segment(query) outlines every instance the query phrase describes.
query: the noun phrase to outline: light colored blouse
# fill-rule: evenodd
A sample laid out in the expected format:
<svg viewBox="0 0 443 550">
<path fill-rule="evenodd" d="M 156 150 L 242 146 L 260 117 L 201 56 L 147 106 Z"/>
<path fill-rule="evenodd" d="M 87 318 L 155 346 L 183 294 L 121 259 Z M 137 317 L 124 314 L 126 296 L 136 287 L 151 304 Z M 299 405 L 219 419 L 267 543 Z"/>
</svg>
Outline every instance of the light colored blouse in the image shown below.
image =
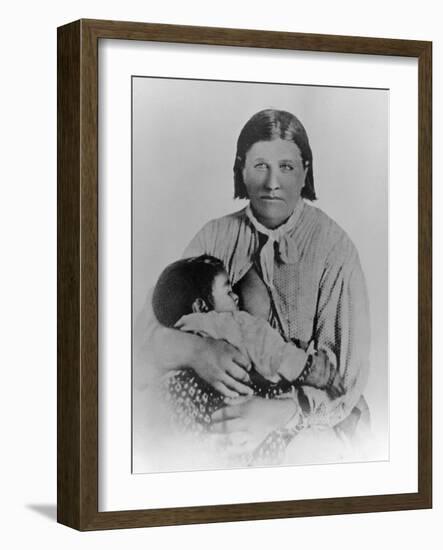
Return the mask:
<svg viewBox="0 0 443 550">
<path fill-rule="evenodd" d="M 325 351 L 329 360 L 342 375 L 346 392 L 343 396 L 332 400 L 324 390 L 307 387 L 303 390 L 309 402 L 313 421 L 333 426 L 348 416 L 361 397 L 368 377 L 370 328 L 366 285 L 356 248 L 345 232 L 322 211 L 300 200 L 293 214 L 286 224 L 277 231 L 263 231 L 248 208 L 209 222 L 201 229 L 185 250 L 184 258 L 204 254 L 212 255 L 223 261 L 232 284 L 236 284 L 254 267 L 267 289 L 272 310 L 272 319 L 284 338 L 294 343 L 305 351 L 308 347 Z M 270 254 L 274 255 L 273 266 L 270 266 Z"/>
</svg>

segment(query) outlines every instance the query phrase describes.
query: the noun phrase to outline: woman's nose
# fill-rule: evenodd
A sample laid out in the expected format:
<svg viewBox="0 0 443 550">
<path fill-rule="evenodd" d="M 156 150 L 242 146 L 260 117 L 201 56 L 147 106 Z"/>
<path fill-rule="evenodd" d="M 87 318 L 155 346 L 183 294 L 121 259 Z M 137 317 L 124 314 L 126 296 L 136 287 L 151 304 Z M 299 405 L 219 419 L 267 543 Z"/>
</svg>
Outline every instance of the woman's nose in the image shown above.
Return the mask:
<svg viewBox="0 0 443 550">
<path fill-rule="evenodd" d="M 278 176 L 275 170 L 271 169 L 270 169 L 268 173 L 268 176 L 266 180 L 265 185 L 266 188 L 271 190 L 278 189 L 279 185 Z"/>
</svg>

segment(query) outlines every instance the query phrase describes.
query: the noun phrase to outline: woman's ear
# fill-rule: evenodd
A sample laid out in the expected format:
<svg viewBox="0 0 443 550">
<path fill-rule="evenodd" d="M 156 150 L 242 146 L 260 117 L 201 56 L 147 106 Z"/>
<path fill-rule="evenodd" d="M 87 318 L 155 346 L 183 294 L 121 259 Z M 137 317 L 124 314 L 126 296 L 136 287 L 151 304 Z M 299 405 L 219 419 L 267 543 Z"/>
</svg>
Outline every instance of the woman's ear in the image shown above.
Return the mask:
<svg viewBox="0 0 443 550">
<path fill-rule="evenodd" d="M 306 184 L 306 179 L 309 169 L 310 164 L 309 161 L 306 161 L 304 164 L 304 181 Z"/>
<path fill-rule="evenodd" d="M 303 184 L 302 191 L 305 190 L 306 190 L 306 182 L 309 169 L 309 161 L 307 161 L 304 163 L 303 174 Z"/>
<path fill-rule="evenodd" d="M 209 309 L 204 299 L 200 298 L 196 298 L 193 303 L 192 306 L 192 311 L 195 313 L 205 313 L 209 311 Z"/>
</svg>

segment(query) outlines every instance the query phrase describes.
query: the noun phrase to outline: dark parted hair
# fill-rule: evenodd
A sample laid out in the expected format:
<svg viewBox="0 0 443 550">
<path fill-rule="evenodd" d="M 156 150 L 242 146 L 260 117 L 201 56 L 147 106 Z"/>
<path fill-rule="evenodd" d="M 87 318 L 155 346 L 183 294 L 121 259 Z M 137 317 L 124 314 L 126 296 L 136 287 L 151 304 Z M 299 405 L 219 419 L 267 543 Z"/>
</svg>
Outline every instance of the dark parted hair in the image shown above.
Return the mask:
<svg viewBox="0 0 443 550">
<path fill-rule="evenodd" d="M 209 311 L 213 309 L 213 285 L 216 276 L 225 272 L 224 264 L 218 259 L 209 255 L 200 256 L 179 260 L 167 266 L 161 274 L 154 289 L 152 303 L 155 316 L 162 325 L 172 328 L 182 316 L 193 312 L 192 306 L 197 298 L 203 299 Z"/>
<path fill-rule="evenodd" d="M 315 193 L 313 171 L 313 158 L 307 134 L 303 125 L 293 114 L 286 111 L 273 109 L 265 109 L 252 116 L 247 122 L 241 131 L 237 143 L 237 149 L 234 167 L 234 198 L 249 198 L 242 174 L 247 153 L 254 144 L 260 141 L 271 141 L 278 138 L 295 143 L 300 150 L 304 168 L 308 168 L 304 187 L 301 192 L 301 197 L 313 201 L 317 198 Z"/>
</svg>

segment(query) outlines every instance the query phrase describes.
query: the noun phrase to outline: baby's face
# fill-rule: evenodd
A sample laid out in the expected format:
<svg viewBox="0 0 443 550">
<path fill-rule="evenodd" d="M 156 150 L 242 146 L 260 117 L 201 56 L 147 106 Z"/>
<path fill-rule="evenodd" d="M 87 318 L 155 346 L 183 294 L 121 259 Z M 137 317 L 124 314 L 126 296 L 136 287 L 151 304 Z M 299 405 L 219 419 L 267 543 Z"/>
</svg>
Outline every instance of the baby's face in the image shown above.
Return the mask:
<svg viewBox="0 0 443 550">
<path fill-rule="evenodd" d="M 214 311 L 219 312 L 230 312 L 238 310 L 238 296 L 233 292 L 232 287 L 226 272 L 222 272 L 215 277 L 213 285 L 212 292 Z"/>
</svg>

